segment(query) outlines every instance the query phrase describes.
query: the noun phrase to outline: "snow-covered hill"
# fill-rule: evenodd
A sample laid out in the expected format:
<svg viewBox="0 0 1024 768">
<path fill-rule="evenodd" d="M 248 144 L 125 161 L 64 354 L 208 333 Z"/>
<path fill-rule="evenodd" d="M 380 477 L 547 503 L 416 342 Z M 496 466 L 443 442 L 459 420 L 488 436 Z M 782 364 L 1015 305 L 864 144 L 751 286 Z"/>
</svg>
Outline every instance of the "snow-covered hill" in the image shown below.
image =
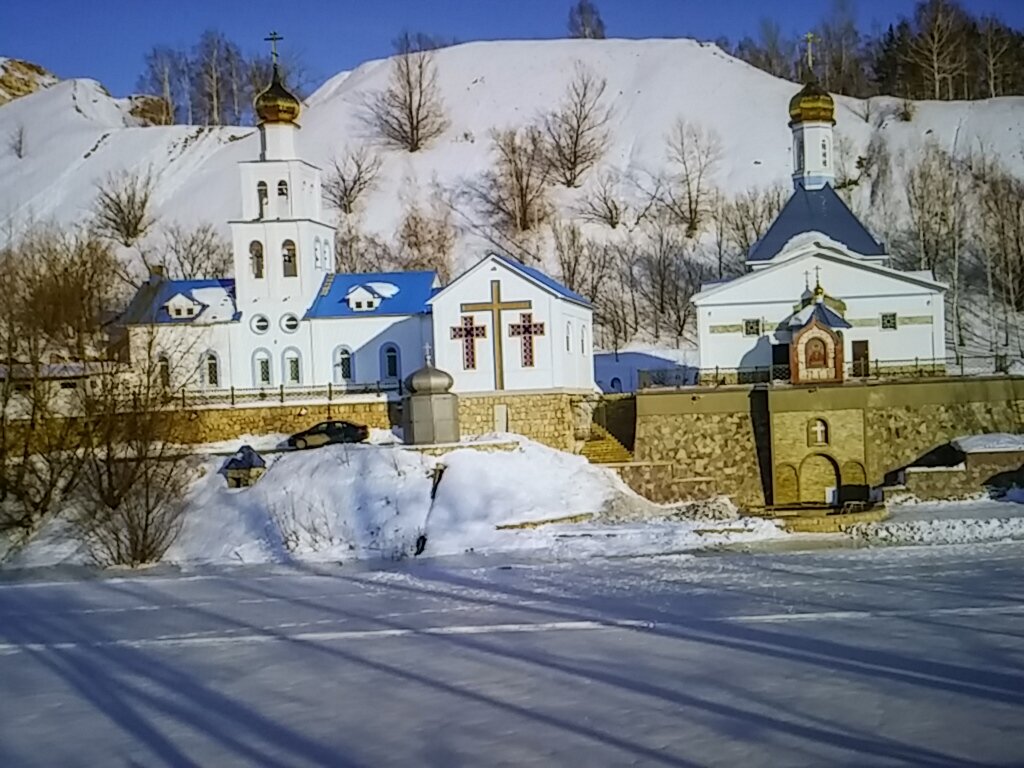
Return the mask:
<svg viewBox="0 0 1024 768">
<path fill-rule="evenodd" d="M 723 53 L 718 47 L 689 40 L 600 41 L 560 40 L 550 41 L 469 43 L 437 51 L 436 60 L 451 126 L 440 140 L 416 155 L 386 149 L 378 186 L 364 202 L 363 227 L 390 238 L 409 199 L 425 197 L 434 184 L 455 190 L 491 165 L 490 130 L 526 124 L 559 101 L 579 64 L 607 79 L 612 145 L 602 167 L 625 172 L 657 171 L 665 166 L 664 137 L 678 117 L 719 133 L 724 151 L 715 181 L 727 194 L 787 180 L 791 167 L 787 104 L 798 86 L 775 78 Z M 209 221 L 221 227 L 241 209 L 236 163 L 258 155 L 258 139 L 252 127 L 134 127 L 127 101 L 112 99 L 94 80 L 65 81 L 0 107 L 0 137 L 24 124 L 27 150 L 22 158 L 0 145 L 0 218 L 21 225 L 30 220 L 76 221 L 87 214 L 98 181 L 118 169 L 151 169 L 158 179 L 156 206 L 164 220 Z M 1007 98 L 975 102 L 919 102 L 909 123 L 897 118 L 895 99 L 873 99 L 869 115 L 862 101 L 839 97 L 836 117 L 850 167 L 876 134 L 885 138 L 894 162 L 893 187 L 901 187 L 900 158 L 915 155 L 929 138 L 948 148 L 984 146 L 999 155 L 1009 168 L 1024 177 L 1022 98 Z M 334 77 L 310 97 L 301 119 L 300 152 L 319 166 L 349 147 L 374 141 L 360 118 L 367 95 L 386 86 L 389 62 L 381 59 Z M 561 190 L 555 201 L 567 217 L 583 190 Z M 867 188 L 855 190 L 855 207 L 865 211 Z"/>
</svg>

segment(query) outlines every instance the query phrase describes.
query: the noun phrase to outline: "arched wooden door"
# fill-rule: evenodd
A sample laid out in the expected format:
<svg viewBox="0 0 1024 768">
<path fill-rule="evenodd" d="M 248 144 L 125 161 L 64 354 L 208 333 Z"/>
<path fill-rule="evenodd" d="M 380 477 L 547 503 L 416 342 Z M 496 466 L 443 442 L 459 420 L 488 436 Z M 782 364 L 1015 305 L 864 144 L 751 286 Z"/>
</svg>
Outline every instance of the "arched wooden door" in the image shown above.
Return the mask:
<svg viewBox="0 0 1024 768">
<path fill-rule="evenodd" d="M 806 458 L 801 464 L 799 478 L 800 502 L 809 503 L 835 505 L 839 503 L 838 494 L 840 484 L 840 476 L 838 466 L 830 457 L 822 454 L 814 454 Z"/>
</svg>

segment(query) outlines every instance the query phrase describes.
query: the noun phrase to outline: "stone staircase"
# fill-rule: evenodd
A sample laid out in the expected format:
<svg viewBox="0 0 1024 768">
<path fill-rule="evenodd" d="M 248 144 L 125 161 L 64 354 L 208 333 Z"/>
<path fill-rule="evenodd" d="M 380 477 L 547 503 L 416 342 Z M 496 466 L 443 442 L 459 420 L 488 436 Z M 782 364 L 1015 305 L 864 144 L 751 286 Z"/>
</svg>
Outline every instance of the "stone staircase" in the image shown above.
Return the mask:
<svg viewBox="0 0 1024 768">
<path fill-rule="evenodd" d="M 632 454 L 613 436 L 603 427 L 594 423 L 591 428 L 590 436 L 580 453 L 592 463 L 597 464 L 606 464 L 629 463 L 633 460 Z"/>
</svg>

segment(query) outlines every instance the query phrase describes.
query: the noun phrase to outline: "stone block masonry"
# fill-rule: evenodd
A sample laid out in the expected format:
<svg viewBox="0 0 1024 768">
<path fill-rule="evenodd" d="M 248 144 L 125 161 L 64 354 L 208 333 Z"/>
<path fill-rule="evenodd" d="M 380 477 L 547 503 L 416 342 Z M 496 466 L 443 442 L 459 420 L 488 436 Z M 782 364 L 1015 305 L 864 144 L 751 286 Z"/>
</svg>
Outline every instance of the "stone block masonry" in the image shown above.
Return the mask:
<svg viewBox="0 0 1024 768">
<path fill-rule="evenodd" d="M 596 398 L 589 392 L 543 391 L 542 392 L 465 394 L 459 396 L 459 412 L 462 437 L 471 437 L 502 431 L 516 433 L 560 450 L 574 452 L 590 432 L 589 412 L 580 405 Z M 401 423 L 400 404 L 381 397 L 370 396 L 359 400 L 306 405 L 270 404 L 259 407 L 208 408 L 193 411 L 189 414 L 186 439 L 193 444 L 232 440 L 248 434 L 293 433 L 329 419 L 346 420 L 385 430 Z"/>
<path fill-rule="evenodd" d="M 997 376 L 969 378 L 930 378 L 901 381 L 794 386 L 734 386 L 641 392 L 637 397 L 636 460 L 671 467 L 632 473 L 637 489 L 657 501 L 688 500 L 704 493 L 729 495 L 740 505 L 751 507 L 782 504 L 833 503 L 859 499 L 928 452 L 960 436 L 991 432 L 1024 432 L 1024 378 Z"/>
</svg>

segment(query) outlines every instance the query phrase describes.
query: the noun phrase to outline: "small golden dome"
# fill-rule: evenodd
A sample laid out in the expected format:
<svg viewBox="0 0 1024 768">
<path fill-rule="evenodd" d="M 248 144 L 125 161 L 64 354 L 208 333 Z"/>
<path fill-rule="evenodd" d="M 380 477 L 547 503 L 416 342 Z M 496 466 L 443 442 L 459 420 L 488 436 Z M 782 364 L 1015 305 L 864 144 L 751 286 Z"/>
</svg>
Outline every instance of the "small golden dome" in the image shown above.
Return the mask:
<svg viewBox="0 0 1024 768">
<path fill-rule="evenodd" d="M 789 106 L 789 112 L 791 119 L 790 125 L 806 122 L 829 122 L 835 125 L 835 108 L 833 99 L 828 92 L 815 82 L 808 82 L 791 100 Z"/>
<path fill-rule="evenodd" d="M 291 123 L 296 121 L 301 109 L 299 100 L 284 87 L 281 81 L 278 67 L 275 62 L 273 69 L 271 84 L 254 99 L 254 111 L 262 123 Z"/>
</svg>

